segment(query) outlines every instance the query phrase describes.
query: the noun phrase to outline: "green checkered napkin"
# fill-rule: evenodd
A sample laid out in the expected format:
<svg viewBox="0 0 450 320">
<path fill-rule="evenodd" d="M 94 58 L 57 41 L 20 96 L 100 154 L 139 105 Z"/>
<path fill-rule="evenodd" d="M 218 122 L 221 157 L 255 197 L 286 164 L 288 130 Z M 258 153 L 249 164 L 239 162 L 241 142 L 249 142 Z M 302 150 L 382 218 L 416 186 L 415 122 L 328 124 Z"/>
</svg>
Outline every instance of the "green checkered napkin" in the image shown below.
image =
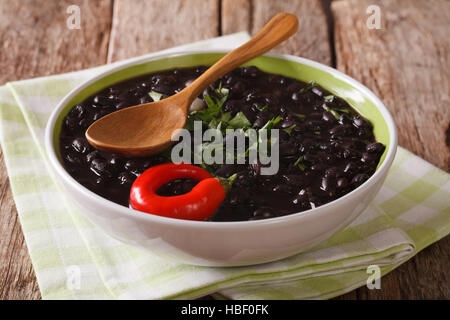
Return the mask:
<svg viewBox="0 0 450 320">
<path fill-rule="evenodd" d="M 347 228 L 313 250 L 279 261 L 256 266 L 225 268 L 211 268 L 180 264 L 155 255 L 141 252 L 110 237 L 88 221 L 67 199 L 49 169 L 44 150 L 44 129 L 50 113 L 61 98 L 77 85 L 111 66 L 107 65 L 89 70 L 54 76 L 10 83 L 0 88 L 0 137 L 16 206 L 43 298 L 50 299 L 141 299 L 192 298 L 215 293 L 219 297 L 238 299 L 322 299 L 337 296 L 365 284 L 368 277 L 366 270 L 369 265 L 378 265 L 385 274 L 410 258 L 422 249 L 450 233 L 450 188 L 449 175 L 403 149 L 399 149 L 392 168 L 382 189 L 364 213 Z M 232 48 L 248 40 L 248 34 L 240 33 L 172 49 L 179 50 L 198 48 Z"/>
</svg>

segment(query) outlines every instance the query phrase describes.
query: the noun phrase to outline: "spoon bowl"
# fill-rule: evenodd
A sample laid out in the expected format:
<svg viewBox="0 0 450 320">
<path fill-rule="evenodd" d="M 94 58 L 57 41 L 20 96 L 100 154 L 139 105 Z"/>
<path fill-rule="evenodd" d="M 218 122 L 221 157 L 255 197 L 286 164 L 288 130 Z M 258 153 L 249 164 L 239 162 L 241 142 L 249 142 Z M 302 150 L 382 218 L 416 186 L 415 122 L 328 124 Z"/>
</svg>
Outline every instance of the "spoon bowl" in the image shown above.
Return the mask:
<svg viewBox="0 0 450 320">
<path fill-rule="evenodd" d="M 110 114 L 94 122 L 86 132 L 86 137 L 90 144 L 100 150 L 111 152 L 127 156 L 135 156 L 140 157 L 149 156 L 161 152 L 172 144 L 171 138 L 174 131 L 183 128 L 186 122 L 187 111 L 193 100 L 203 92 L 209 85 L 222 76 L 248 61 L 268 51 L 294 34 L 298 28 L 298 20 L 296 16 L 286 13 L 280 13 L 271 19 L 257 35 L 241 46 L 227 54 L 182 91 L 171 97 L 157 102 L 149 103 L 127 108 Z"/>
<path fill-rule="evenodd" d="M 179 97 L 175 95 L 166 99 L 159 101 L 126 108 L 107 115 L 88 128 L 86 135 L 90 143 L 98 149 L 109 152 L 119 154 L 124 154 L 135 157 L 141 157 L 161 152 L 170 146 L 172 142 L 171 139 L 172 132 L 178 128 L 183 128 L 186 121 L 186 113 L 187 107 L 180 107 Z"/>
</svg>

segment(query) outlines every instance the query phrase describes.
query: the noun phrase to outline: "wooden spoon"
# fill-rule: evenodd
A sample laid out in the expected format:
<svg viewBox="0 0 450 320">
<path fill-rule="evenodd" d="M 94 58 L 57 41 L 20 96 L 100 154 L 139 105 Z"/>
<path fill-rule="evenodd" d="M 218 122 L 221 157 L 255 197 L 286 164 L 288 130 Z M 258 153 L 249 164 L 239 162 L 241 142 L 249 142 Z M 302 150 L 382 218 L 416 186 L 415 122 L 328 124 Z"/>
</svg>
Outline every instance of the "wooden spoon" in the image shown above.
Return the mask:
<svg viewBox="0 0 450 320">
<path fill-rule="evenodd" d="M 156 154 L 166 149 L 172 144 L 171 137 L 173 132 L 185 126 L 188 108 L 197 96 L 214 81 L 246 62 L 268 51 L 294 34 L 298 27 L 298 19 L 293 15 L 281 12 L 271 19 L 258 34 L 249 41 L 226 55 L 207 70 L 192 83 L 180 92 L 163 100 L 130 107 L 109 114 L 94 122 L 86 131 L 86 137 L 91 145 L 98 149 L 127 156 L 141 157 Z"/>
</svg>

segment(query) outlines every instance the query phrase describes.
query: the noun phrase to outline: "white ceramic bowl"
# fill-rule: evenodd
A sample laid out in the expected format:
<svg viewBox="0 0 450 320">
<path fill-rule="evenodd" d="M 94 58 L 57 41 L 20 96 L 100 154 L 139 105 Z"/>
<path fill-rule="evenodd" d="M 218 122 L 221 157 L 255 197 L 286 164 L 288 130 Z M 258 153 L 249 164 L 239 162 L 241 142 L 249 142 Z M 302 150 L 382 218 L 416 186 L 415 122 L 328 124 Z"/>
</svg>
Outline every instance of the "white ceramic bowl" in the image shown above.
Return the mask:
<svg viewBox="0 0 450 320">
<path fill-rule="evenodd" d="M 386 145 L 386 150 L 374 175 L 359 187 L 346 195 L 325 205 L 299 213 L 265 220 L 236 222 L 204 222 L 180 220 L 138 212 L 109 201 L 92 192 L 73 179 L 64 168 L 60 159 L 57 140 L 62 120 L 72 106 L 94 93 L 114 83 L 143 74 L 171 68 L 193 66 L 203 64 L 210 65 L 224 55 L 226 51 L 217 51 L 197 50 L 189 52 L 161 55 L 156 57 L 140 59 L 120 65 L 95 77 L 73 90 L 62 100 L 54 111 L 48 123 L 46 131 L 46 149 L 51 165 L 68 196 L 80 207 L 82 212 L 95 224 L 112 236 L 134 247 L 178 260 L 186 263 L 207 266 L 234 266 L 256 264 L 281 259 L 312 248 L 344 228 L 364 210 L 379 190 L 393 161 L 397 145 L 397 135 L 395 126 L 391 116 L 381 101 L 368 89 L 355 80 L 332 68 L 306 59 L 288 55 L 270 54 L 252 60 L 249 64 L 256 65 L 264 71 L 283 74 L 306 82 L 314 80 L 323 87 L 346 100 L 363 115 L 372 121 L 376 138 Z"/>
</svg>

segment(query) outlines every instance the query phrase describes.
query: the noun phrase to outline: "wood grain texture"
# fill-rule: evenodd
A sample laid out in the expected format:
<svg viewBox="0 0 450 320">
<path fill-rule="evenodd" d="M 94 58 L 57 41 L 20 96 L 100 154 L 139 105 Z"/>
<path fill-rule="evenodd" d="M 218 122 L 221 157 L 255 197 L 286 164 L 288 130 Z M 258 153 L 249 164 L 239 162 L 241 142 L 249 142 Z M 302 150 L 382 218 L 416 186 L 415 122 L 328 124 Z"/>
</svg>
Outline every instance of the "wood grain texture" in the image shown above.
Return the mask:
<svg viewBox="0 0 450 320">
<path fill-rule="evenodd" d="M 110 62 L 144 54 L 183 44 L 218 36 L 219 18 L 218 0 L 169 0 L 115 0 L 113 24 L 111 39 L 109 49 L 108 61 Z"/>
<path fill-rule="evenodd" d="M 445 0 L 422 1 L 418 0 L 385 0 L 381 1 L 363 0 L 348 0 L 332 2 L 335 25 L 335 40 L 337 68 L 360 81 L 374 91 L 384 102 L 393 115 L 399 134 L 399 144 L 444 170 L 449 170 L 449 150 L 446 140 L 450 118 L 449 98 L 450 78 L 450 40 L 447 34 L 450 29 L 450 2 Z M 377 299 L 446 299 L 450 298 L 450 279 L 447 272 L 450 266 L 450 239 L 448 237 L 429 247 L 382 279 L 382 290 L 359 289 L 340 298 Z M 366 21 L 368 17 L 365 9 L 372 4 L 380 5 L 382 30 L 371 30 L 367 28 Z"/>
<path fill-rule="evenodd" d="M 0 1 L 0 63 L 0 84 L 9 81 L 72 71 L 103 64 L 107 55 L 107 44 L 109 40 L 109 34 L 111 23 L 111 5 L 110 0 L 68 0 L 56 1 L 34 0 L 21 0 L 19 1 Z M 66 22 L 69 16 L 66 11 L 69 5 L 76 5 L 80 6 L 81 29 L 69 29 Z"/>
<path fill-rule="evenodd" d="M 222 14 L 221 25 L 221 33 L 225 35 L 243 31 L 251 32 L 252 28 L 252 9 L 253 9 L 252 5 L 251 0 L 221 0 L 221 10 Z"/>
<path fill-rule="evenodd" d="M 338 1 L 331 4 L 335 17 L 335 29 L 337 68 L 354 77 L 370 88 L 381 97 L 393 116 L 399 131 L 399 144 L 444 170 L 449 171 L 450 152 L 446 142 L 446 132 L 450 122 L 450 39 L 447 34 L 450 29 L 450 2 L 446 0 L 423 1 L 419 0 L 393 0 L 375 1 L 366 0 L 362 1 Z M 367 16 L 366 9 L 369 5 L 376 3 L 381 7 L 382 30 L 370 30 L 366 25 Z"/>
<path fill-rule="evenodd" d="M 284 1 L 262 0 L 222 0 L 222 12 L 227 15 L 222 15 L 222 30 L 224 34 L 240 31 L 249 31 L 252 35 L 258 32 L 271 17 L 280 12 L 285 12 L 295 14 L 299 19 L 299 31 L 290 39 L 273 50 L 273 52 L 287 53 L 301 56 L 330 65 L 332 60 L 331 57 L 329 36 L 327 24 L 327 19 L 320 0 L 300 0 Z"/>
<path fill-rule="evenodd" d="M 0 84 L 10 81 L 78 70 L 106 63 L 107 47 L 111 25 L 111 0 L 67 0 L 59 1 L 37 0 L 21 0 L 19 1 L 0 1 Z M 0 299 L 37 299 L 41 297 L 23 236 L 9 185 L 5 164 L 1 156 L 0 163 L 0 281 Z M 80 6 L 81 22 L 81 30 L 71 30 L 67 28 L 66 21 L 69 15 L 66 11 L 68 6 L 73 4 Z"/>
</svg>

